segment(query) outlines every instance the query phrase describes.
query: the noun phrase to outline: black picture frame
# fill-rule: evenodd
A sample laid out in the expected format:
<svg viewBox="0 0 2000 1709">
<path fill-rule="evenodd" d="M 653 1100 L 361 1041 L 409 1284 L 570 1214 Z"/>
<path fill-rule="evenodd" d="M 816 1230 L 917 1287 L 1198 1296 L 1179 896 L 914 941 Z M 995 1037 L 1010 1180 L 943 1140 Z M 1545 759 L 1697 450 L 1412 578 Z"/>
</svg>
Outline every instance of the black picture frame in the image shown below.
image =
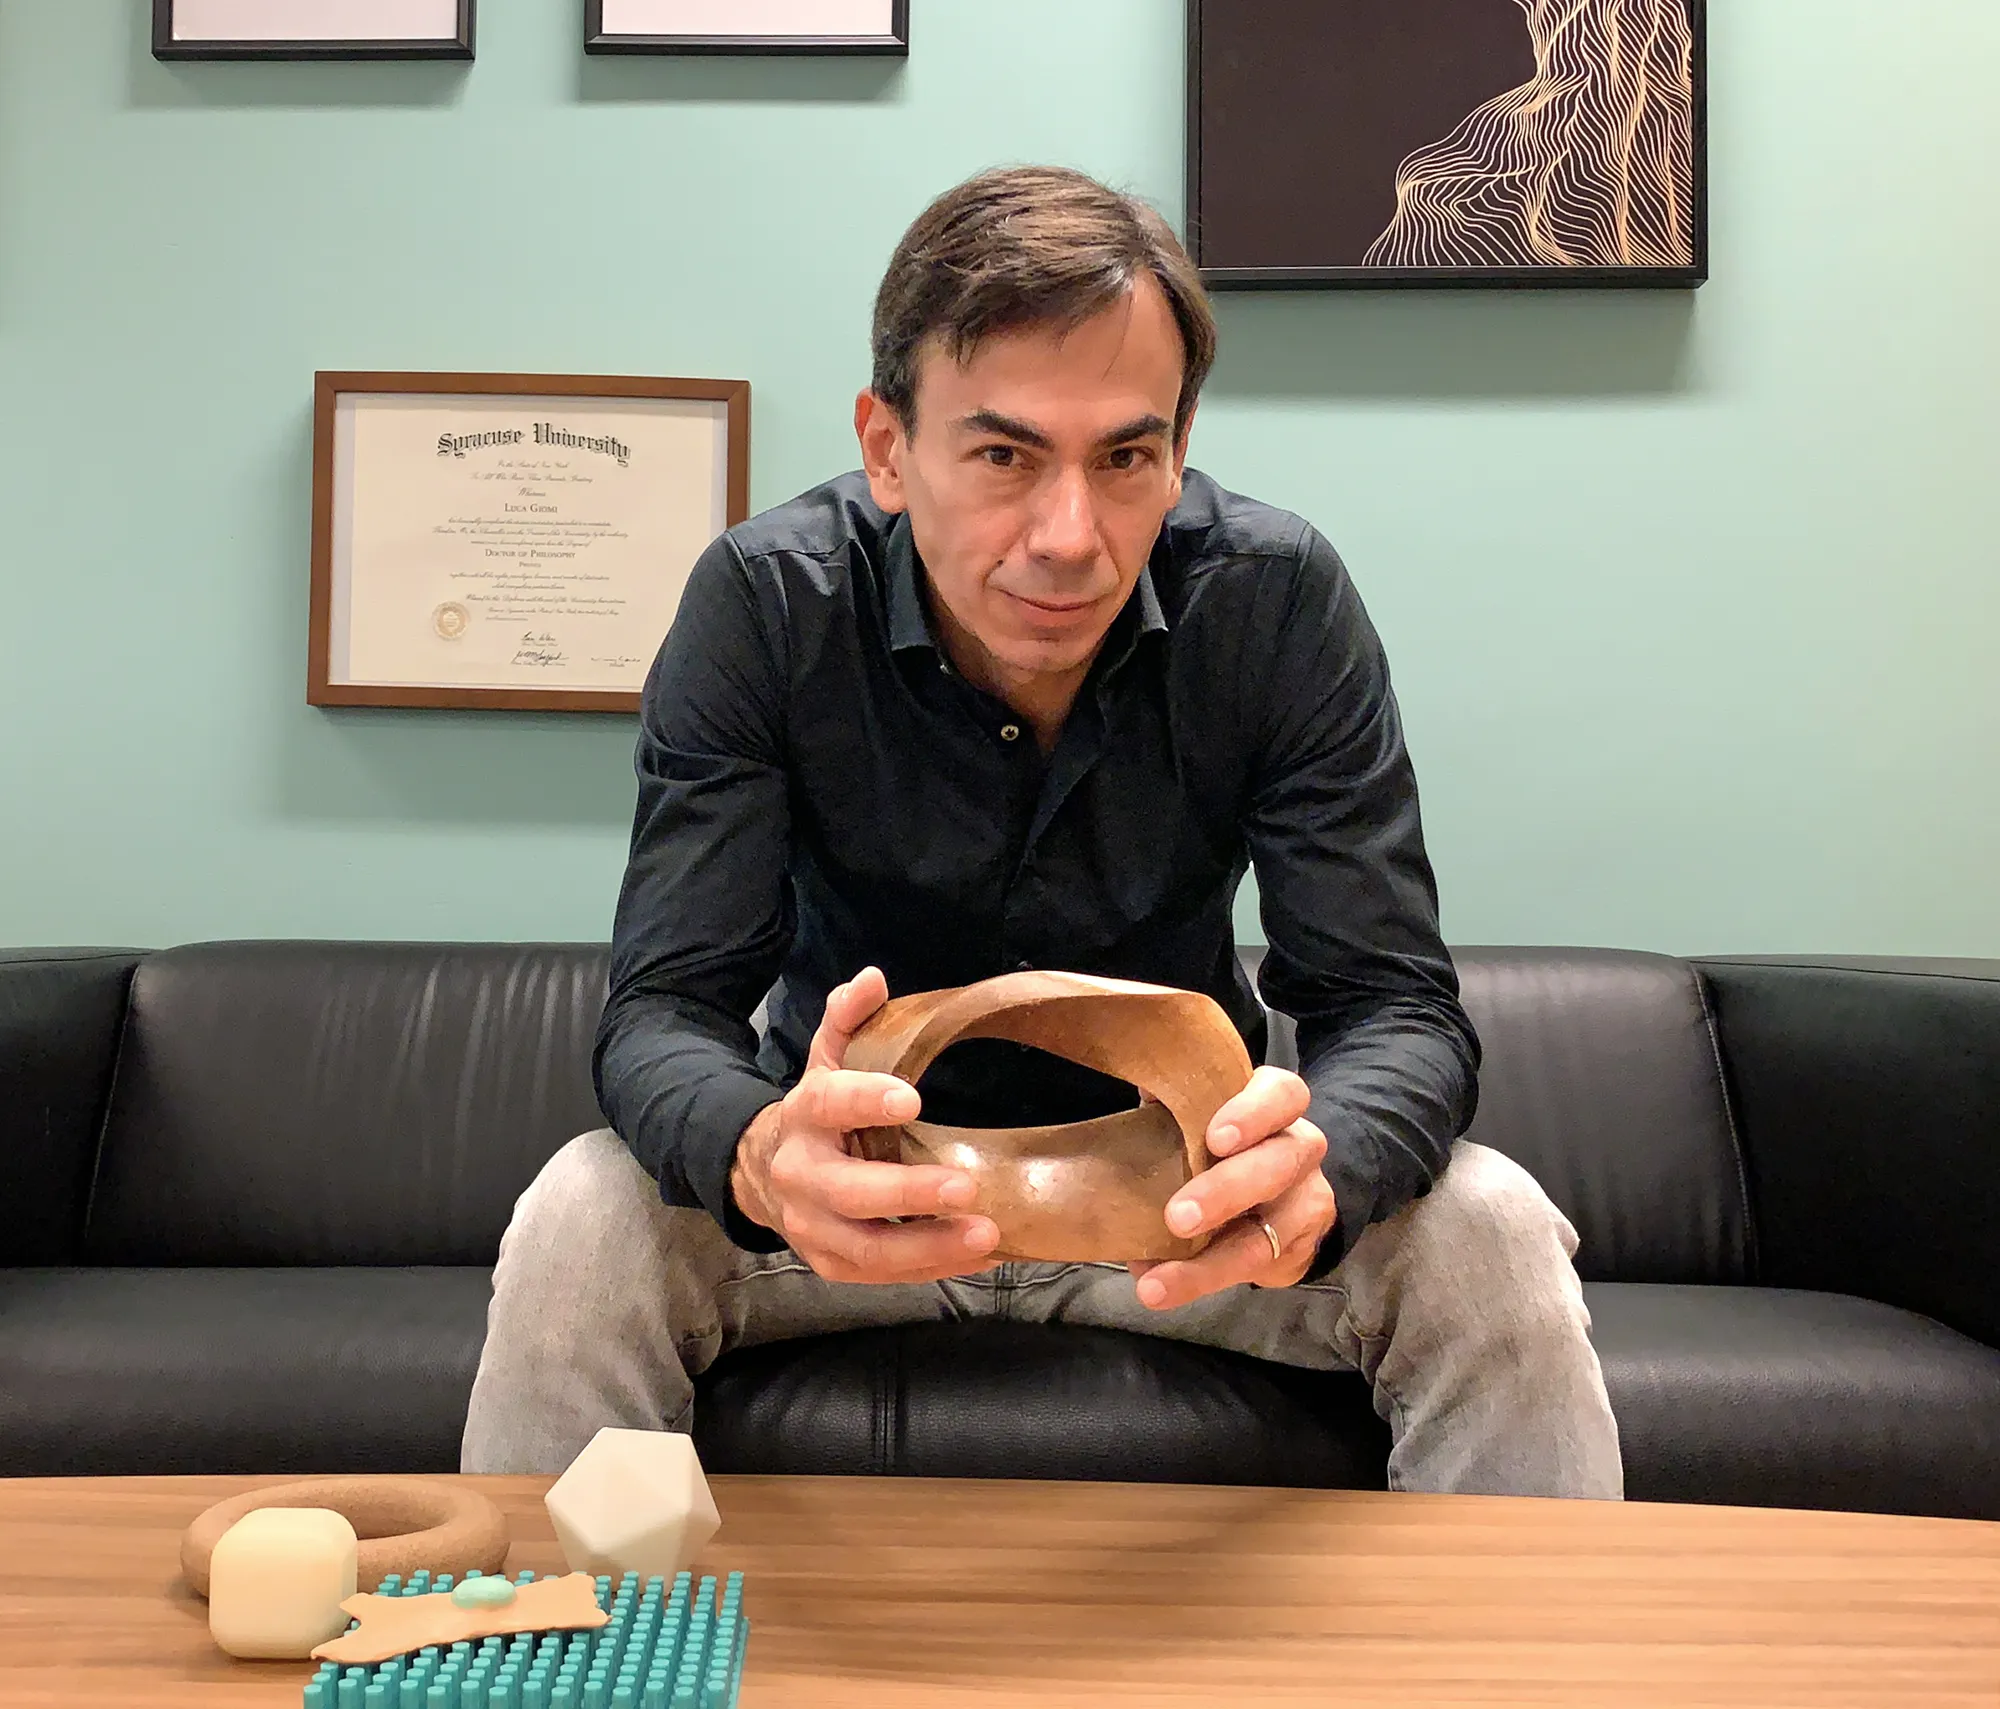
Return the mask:
<svg viewBox="0 0 2000 1709">
<path fill-rule="evenodd" d="M 328 39 L 222 41 L 218 40 L 182 41 L 174 39 L 175 0 L 152 0 L 152 54 L 159 60 L 348 60 L 353 61 L 394 59 L 471 61 L 475 56 L 475 0 L 457 0 L 455 32 L 451 37 L 423 40 L 346 38 Z"/>
<path fill-rule="evenodd" d="M 847 55 L 907 57 L 909 50 L 909 0 L 893 0 L 890 32 L 886 35 L 788 35 L 653 35 L 607 34 L 603 24 L 603 0 L 585 0 L 584 47 L 588 54 L 677 55 Z"/>
<path fill-rule="evenodd" d="M 1692 33 L 1692 261 L 1686 266 L 1433 266 L 1288 264 L 1234 262 L 1209 235 L 1212 214 L 1229 187 L 1204 174 L 1204 144 L 1216 140 L 1216 116 L 1204 102 L 1205 23 L 1227 9 L 1236 28 L 1257 12 L 1235 0 L 1186 0 L 1186 246 L 1210 290 L 1697 288 L 1709 278 L 1707 70 L 1706 0 L 1684 0 Z M 1295 157 L 1258 162 L 1255 176 L 1263 183 L 1298 183 L 1298 173 L 1311 170 L 1313 137 L 1308 126 L 1284 127 Z M 1324 58 L 1303 63 L 1324 65 Z"/>
</svg>

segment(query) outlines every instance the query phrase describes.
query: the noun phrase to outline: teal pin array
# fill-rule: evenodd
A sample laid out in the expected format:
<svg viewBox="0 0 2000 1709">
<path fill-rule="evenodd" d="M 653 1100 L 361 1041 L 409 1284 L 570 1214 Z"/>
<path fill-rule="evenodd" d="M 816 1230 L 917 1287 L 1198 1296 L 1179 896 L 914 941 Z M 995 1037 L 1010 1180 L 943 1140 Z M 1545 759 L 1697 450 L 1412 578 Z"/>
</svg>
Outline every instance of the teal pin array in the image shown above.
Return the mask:
<svg viewBox="0 0 2000 1709">
<path fill-rule="evenodd" d="M 695 1580 L 685 1571 L 674 1579 L 598 1578 L 597 1603 L 611 1614 L 609 1625 L 593 1631 L 522 1634 L 423 1650 L 366 1667 L 323 1664 L 304 1689 L 304 1709 L 736 1709 L 750 1625 L 741 1612 L 742 1574 Z M 382 1595 L 415 1595 L 451 1589 L 452 1579 L 419 1571 L 405 1583 L 392 1576 L 378 1587 Z M 523 1572 L 516 1582 L 534 1583 L 533 1572 Z"/>
</svg>

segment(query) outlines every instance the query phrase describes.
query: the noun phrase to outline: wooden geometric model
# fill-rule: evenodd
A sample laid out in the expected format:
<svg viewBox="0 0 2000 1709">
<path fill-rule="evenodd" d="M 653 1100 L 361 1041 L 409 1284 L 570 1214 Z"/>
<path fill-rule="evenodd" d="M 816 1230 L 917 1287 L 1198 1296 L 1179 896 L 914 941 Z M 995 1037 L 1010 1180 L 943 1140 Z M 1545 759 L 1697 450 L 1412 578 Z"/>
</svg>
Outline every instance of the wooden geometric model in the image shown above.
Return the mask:
<svg viewBox="0 0 2000 1709">
<path fill-rule="evenodd" d="M 1028 971 L 889 1001 L 853 1036 L 843 1061 L 848 1069 L 892 1074 L 913 1083 L 945 1048 L 962 1039 L 991 1037 L 1029 1045 L 1135 1084 L 1150 1102 L 1095 1120 L 1037 1127 L 968 1129 L 918 1122 L 860 1132 L 860 1154 L 877 1161 L 946 1165 L 971 1173 L 979 1189 L 975 1210 L 995 1221 L 1001 1237 L 995 1259 L 1125 1262 L 1189 1257 L 1203 1248 L 1208 1236 L 1180 1239 L 1168 1231 L 1163 1213 L 1174 1192 L 1211 1163 L 1204 1136 L 1218 1108 L 1247 1085 L 1253 1069 L 1241 1038 L 1220 1005 L 1203 993 L 1064 972 Z"/>
</svg>

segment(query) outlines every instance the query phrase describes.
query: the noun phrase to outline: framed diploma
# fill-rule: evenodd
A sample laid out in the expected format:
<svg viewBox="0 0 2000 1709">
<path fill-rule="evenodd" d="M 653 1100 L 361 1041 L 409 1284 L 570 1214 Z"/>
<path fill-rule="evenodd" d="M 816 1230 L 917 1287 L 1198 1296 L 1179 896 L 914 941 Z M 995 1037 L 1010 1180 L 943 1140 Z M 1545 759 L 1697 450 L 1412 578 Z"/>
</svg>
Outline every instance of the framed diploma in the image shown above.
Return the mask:
<svg viewBox="0 0 2000 1709">
<path fill-rule="evenodd" d="M 316 376 L 308 702 L 314 705 L 632 711 L 698 555 L 720 532 L 748 516 L 749 383 L 728 380 L 324 372 Z"/>
<path fill-rule="evenodd" d="M 160 59 L 311 59 L 432 58 L 472 59 L 474 55 L 474 0 L 153 0 L 153 54 Z"/>
<path fill-rule="evenodd" d="M 906 56 L 908 52 L 908 0 L 585 0 L 585 48 L 588 53 L 711 54 L 864 54 Z"/>
</svg>

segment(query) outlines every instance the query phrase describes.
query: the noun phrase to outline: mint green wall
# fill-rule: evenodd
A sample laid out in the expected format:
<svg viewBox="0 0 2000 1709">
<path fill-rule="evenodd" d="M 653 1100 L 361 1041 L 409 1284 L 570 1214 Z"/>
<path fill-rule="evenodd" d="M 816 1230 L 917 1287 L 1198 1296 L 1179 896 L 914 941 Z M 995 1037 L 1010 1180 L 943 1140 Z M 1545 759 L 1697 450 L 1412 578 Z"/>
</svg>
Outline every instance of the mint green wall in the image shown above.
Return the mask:
<svg viewBox="0 0 2000 1709">
<path fill-rule="evenodd" d="M 710 373 L 754 382 L 754 501 L 772 503 L 851 461 L 847 412 L 865 372 L 865 309 L 893 237 L 932 191 L 996 159 L 1070 161 L 1180 209 L 1181 0 L 917 0 L 915 57 L 892 62 L 585 62 L 574 0 L 482 0 L 477 65 L 157 65 L 134 0 L 0 0 L 0 803 L 0 943 L 280 934 L 595 937 L 607 929 L 629 809 L 629 723 L 613 718 L 316 713 L 302 703 L 310 379 L 317 367 Z M 1990 0 L 1725 0 L 1712 22 L 1715 281 L 1698 295 L 1223 298 L 1224 355 L 1196 433 L 1195 459 L 1222 479 L 1308 513 L 1345 551 L 1392 649 L 1454 938 L 1726 949 L 2000 954 L 2000 470 L 2000 228 L 1991 176 L 2000 154 L 2000 9 Z"/>
</svg>

